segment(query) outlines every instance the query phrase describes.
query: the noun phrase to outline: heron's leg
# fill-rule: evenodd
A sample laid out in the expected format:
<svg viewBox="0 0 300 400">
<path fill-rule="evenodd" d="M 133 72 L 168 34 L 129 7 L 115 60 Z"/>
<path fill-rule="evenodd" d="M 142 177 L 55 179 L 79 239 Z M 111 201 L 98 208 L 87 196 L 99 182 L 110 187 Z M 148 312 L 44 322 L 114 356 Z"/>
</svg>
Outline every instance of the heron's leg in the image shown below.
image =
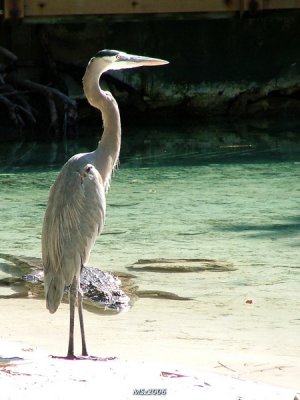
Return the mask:
<svg viewBox="0 0 300 400">
<path fill-rule="evenodd" d="M 74 358 L 74 324 L 75 308 L 78 289 L 78 279 L 75 275 L 71 284 L 69 291 L 70 314 L 69 337 L 69 342 L 68 349 L 67 358 Z"/>
<path fill-rule="evenodd" d="M 79 283 L 78 292 L 78 308 L 80 327 L 81 331 L 82 347 L 82 356 L 88 356 L 86 344 L 85 335 L 84 325 L 83 316 L 83 308 L 82 306 L 83 294 Z"/>
</svg>

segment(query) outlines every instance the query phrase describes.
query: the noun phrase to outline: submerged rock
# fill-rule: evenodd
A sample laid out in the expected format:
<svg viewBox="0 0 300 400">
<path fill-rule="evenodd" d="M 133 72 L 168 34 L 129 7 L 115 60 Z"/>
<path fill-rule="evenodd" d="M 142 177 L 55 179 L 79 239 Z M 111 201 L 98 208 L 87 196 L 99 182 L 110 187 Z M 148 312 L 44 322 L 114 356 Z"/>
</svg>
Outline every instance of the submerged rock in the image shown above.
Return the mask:
<svg viewBox="0 0 300 400">
<path fill-rule="evenodd" d="M 132 305 L 134 300 L 140 298 L 161 299 L 183 301 L 191 300 L 191 298 L 181 296 L 175 293 L 156 289 L 140 290 L 133 280 L 135 276 L 131 274 L 122 272 L 114 274 L 103 271 L 95 267 L 83 267 L 81 273 L 81 286 L 84 296 L 84 304 L 93 311 L 109 311 L 118 312 L 122 310 L 127 309 Z M 44 276 L 41 259 L 32 257 L 18 256 L 13 256 L 4 254 L 0 254 L 0 298 L 21 297 L 30 297 L 44 298 Z M 164 273 L 185 273 L 210 271 L 213 272 L 228 272 L 237 270 L 232 264 L 227 262 L 210 259 L 170 259 L 159 258 L 155 259 L 141 259 L 128 268 L 131 271 Z M 67 289 L 63 301 L 68 302 Z"/>
<path fill-rule="evenodd" d="M 42 260 L 38 258 L 20 256 L 20 257 L 3 254 L 0 255 L 3 261 L 1 267 L 0 284 L 4 290 L 0 290 L 0 298 L 20 296 L 26 297 L 30 296 L 37 297 L 44 297 L 44 292 L 43 284 L 44 278 L 44 273 L 42 267 Z M 117 312 L 129 308 L 130 304 L 130 297 L 121 289 L 122 281 L 116 275 L 91 267 L 83 267 L 81 273 L 81 286 L 84 296 L 84 303 L 89 306 L 92 306 L 98 309 L 109 309 Z M 128 289 L 132 286 L 130 283 L 130 275 L 123 274 L 125 284 Z M 19 290 L 13 290 L 16 285 Z"/>
<path fill-rule="evenodd" d="M 210 259 L 167 259 L 159 258 L 157 259 L 141 259 L 128 268 L 129 270 L 136 271 L 159 272 L 163 273 L 167 273 L 174 272 L 172 273 L 202 272 L 204 271 L 221 272 L 235 271 L 237 269 L 233 267 L 233 264 L 223 261 L 214 260 Z"/>
<path fill-rule="evenodd" d="M 136 294 L 139 298 L 151 298 L 158 299 L 177 300 L 181 300 L 185 301 L 187 300 L 191 300 L 191 298 L 190 297 L 186 297 L 180 296 L 174 293 L 165 291 L 155 290 L 138 290 L 137 289 Z"/>
</svg>

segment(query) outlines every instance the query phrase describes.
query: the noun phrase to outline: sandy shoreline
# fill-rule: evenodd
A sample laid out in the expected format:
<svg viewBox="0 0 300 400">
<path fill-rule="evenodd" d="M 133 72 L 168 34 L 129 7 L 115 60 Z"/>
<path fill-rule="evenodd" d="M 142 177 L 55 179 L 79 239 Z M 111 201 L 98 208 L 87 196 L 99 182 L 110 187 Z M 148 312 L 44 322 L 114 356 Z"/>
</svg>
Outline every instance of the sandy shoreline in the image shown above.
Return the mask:
<svg viewBox="0 0 300 400">
<path fill-rule="evenodd" d="M 146 395 L 151 398 L 161 398 L 175 400 L 186 398 L 190 400 L 220 400 L 234 400 L 238 399 L 251 400 L 298 400 L 298 396 L 291 390 L 226 376 L 219 374 L 173 368 L 163 364 L 139 363 L 121 359 L 101 360 L 69 360 L 53 358 L 39 351 L 30 352 L 18 349 L 18 343 L 1 342 L 1 345 L 5 345 L 5 353 L 17 352 L 22 359 L 9 360 L 0 358 L 0 369 L 1 400 L 37 400 L 41 398 L 58 400 L 67 398 L 82 399 L 84 396 L 127 400 L 139 398 Z"/>
<path fill-rule="evenodd" d="M 233 377 L 237 377 L 267 384 L 276 385 L 290 389 L 295 392 L 300 391 L 300 357 L 296 347 L 291 349 L 291 343 L 280 342 L 274 349 L 268 336 L 261 342 L 264 334 L 270 336 L 270 332 L 255 332 L 261 337 L 256 337 L 245 329 L 240 337 L 227 337 L 221 324 L 210 325 L 203 316 L 203 326 L 197 327 L 199 336 L 192 336 L 193 331 L 189 328 L 189 334 L 185 334 L 185 325 L 192 321 L 193 310 L 186 312 L 186 305 L 181 306 L 182 302 L 144 299 L 140 299 L 130 311 L 115 315 L 99 315 L 85 311 L 86 331 L 89 354 L 97 356 L 106 357 L 115 357 L 133 362 L 155 363 L 197 371 L 204 371 L 218 373 Z M 1 322 L 0 345 L 0 357 L 5 353 L 5 342 L 19 342 L 19 348 L 25 350 L 28 354 L 40 351 L 46 354 L 64 356 L 67 348 L 68 320 L 68 304 L 62 304 L 56 314 L 50 315 L 46 309 L 43 300 L 31 299 L 0 299 Z M 76 326 L 75 352 L 80 355 L 80 340 L 78 336 L 78 326 Z M 13 357 L 17 354 L 6 354 L 4 355 Z"/>
</svg>

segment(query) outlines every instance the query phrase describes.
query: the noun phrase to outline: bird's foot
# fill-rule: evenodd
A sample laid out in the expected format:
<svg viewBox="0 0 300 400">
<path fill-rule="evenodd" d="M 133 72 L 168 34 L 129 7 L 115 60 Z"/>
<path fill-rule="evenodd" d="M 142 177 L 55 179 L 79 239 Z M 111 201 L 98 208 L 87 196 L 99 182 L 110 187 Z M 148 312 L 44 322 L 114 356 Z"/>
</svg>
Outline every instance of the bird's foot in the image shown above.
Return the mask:
<svg viewBox="0 0 300 400">
<path fill-rule="evenodd" d="M 74 355 L 61 356 L 51 355 L 49 357 L 54 359 L 69 360 L 74 360 L 78 359 L 78 357 Z"/>
<path fill-rule="evenodd" d="M 101 362 L 106 361 L 104 362 L 108 361 L 112 361 L 117 359 L 117 357 L 100 357 L 96 356 L 87 355 L 85 356 L 81 356 L 77 358 L 79 359 L 84 360 L 99 361 L 103 361 Z"/>
<path fill-rule="evenodd" d="M 55 359 L 70 360 L 82 360 L 101 361 L 110 361 L 115 360 L 118 358 L 116 357 L 102 357 L 86 355 L 79 356 L 71 355 L 63 356 L 59 356 L 51 355 L 50 357 Z"/>
</svg>

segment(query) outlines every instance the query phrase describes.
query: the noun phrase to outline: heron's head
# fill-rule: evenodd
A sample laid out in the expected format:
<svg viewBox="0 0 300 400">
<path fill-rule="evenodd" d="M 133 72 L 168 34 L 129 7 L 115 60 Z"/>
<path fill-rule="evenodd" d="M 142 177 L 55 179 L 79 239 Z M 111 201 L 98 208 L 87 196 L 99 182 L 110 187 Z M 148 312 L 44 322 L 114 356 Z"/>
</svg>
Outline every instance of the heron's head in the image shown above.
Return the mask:
<svg viewBox="0 0 300 400">
<path fill-rule="evenodd" d="M 168 61 L 160 59 L 140 56 L 128 54 L 127 53 L 115 50 L 102 50 L 97 52 L 95 56 L 91 59 L 89 65 L 96 65 L 99 69 L 103 71 L 112 70 L 116 70 L 146 66 L 156 66 L 161 65 L 168 64 Z"/>
</svg>

